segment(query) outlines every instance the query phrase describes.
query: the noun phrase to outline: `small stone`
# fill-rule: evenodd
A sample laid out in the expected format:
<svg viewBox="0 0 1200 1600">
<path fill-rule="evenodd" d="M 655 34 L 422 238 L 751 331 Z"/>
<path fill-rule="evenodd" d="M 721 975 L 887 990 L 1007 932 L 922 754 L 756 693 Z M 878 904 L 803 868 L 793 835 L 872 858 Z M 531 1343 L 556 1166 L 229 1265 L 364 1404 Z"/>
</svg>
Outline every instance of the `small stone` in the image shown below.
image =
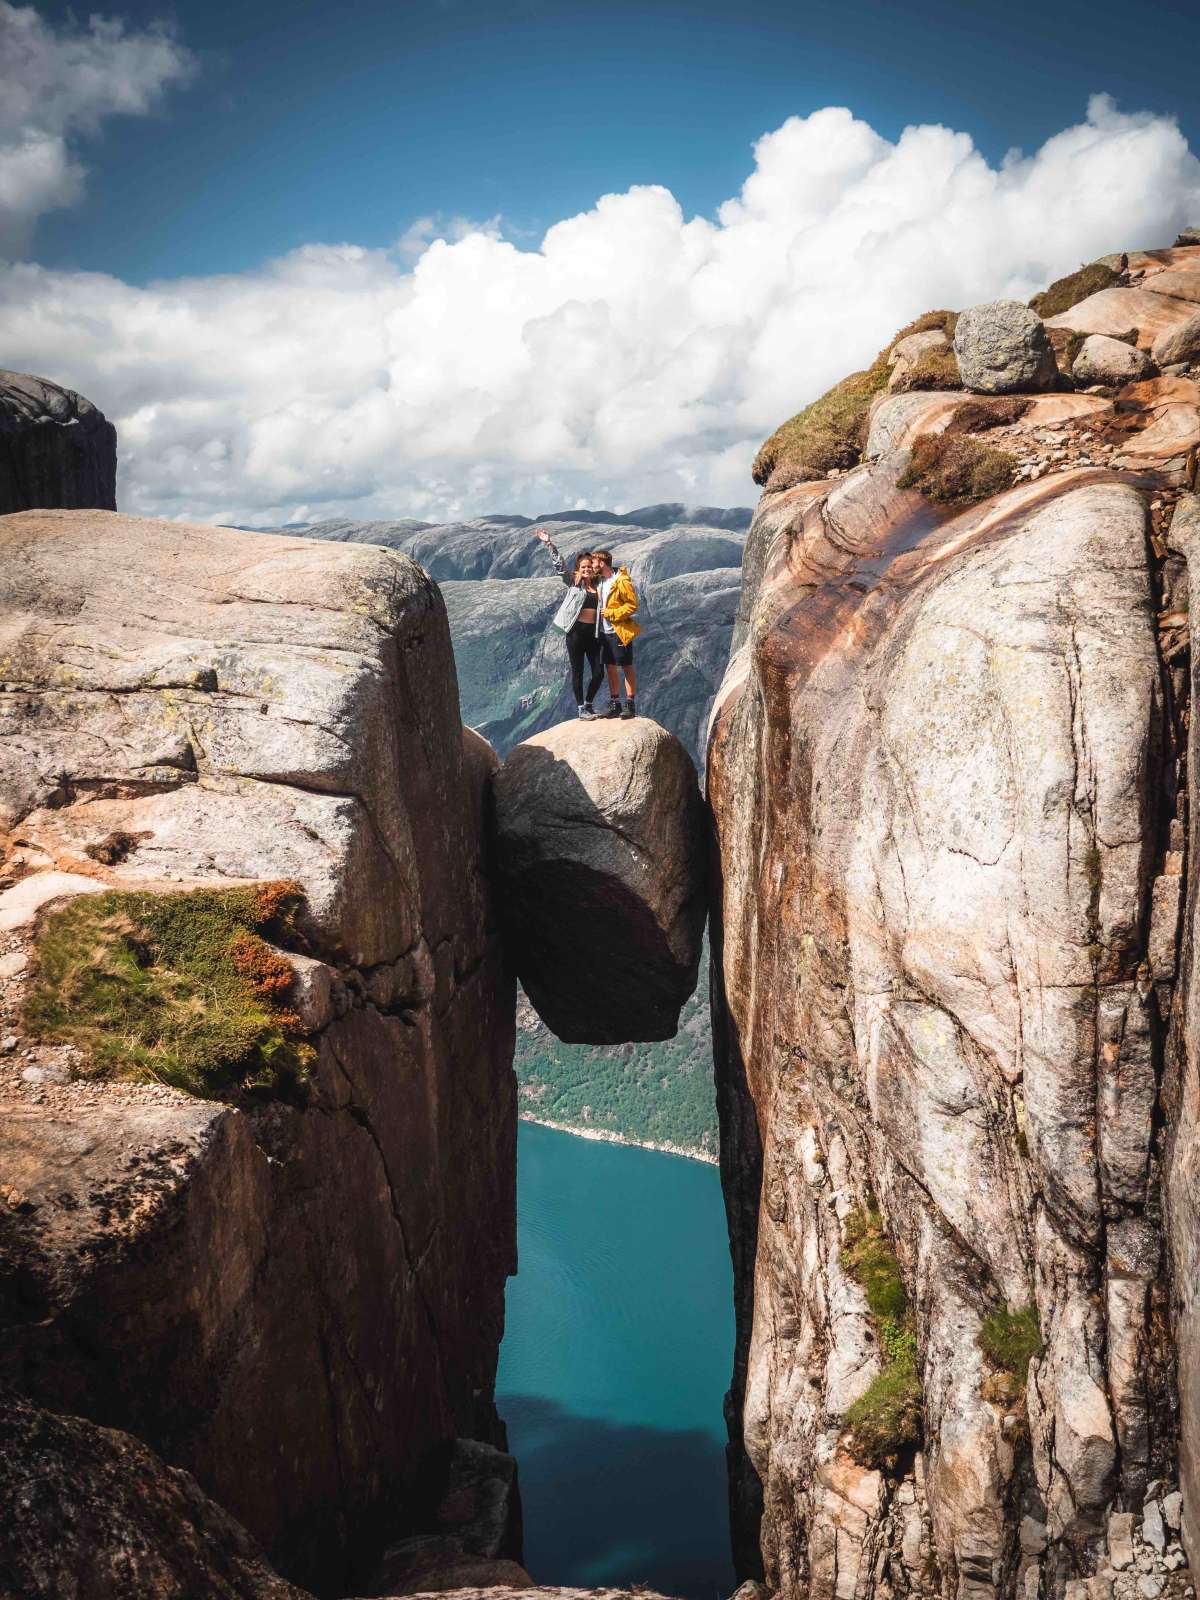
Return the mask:
<svg viewBox="0 0 1200 1600">
<path fill-rule="evenodd" d="M 22 973 L 28 965 L 28 957 L 25 951 L 18 948 L 0 957 L 0 980 L 10 979 Z"/>
<path fill-rule="evenodd" d="M 1176 1490 L 1164 1496 L 1161 1503 L 1163 1516 L 1166 1525 L 1174 1532 L 1178 1532 L 1181 1526 L 1182 1500 L 1182 1495 L 1180 1491 Z"/>
<path fill-rule="evenodd" d="M 1072 367 L 1072 376 L 1077 383 L 1119 386 L 1148 377 L 1153 373 L 1153 363 L 1147 352 L 1105 335 L 1093 334 L 1085 340 Z"/>
<path fill-rule="evenodd" d="M 1025 1516 L 1021 1522 L 1019 1535 L 1021 1552 L 1026 1555 L 1041 1555 L 1047 1546 L 1047 1529 L 1046 1525 L 1029 1516 Z"/>
<path fill-rule="evenodd" d="M 1064 1600 L 1090 1600 L 1089 1582 L 1085 1579 L 1075 1579 L 1066 1581 L 1064 1595 Z"/>
<path fill-rule="evenodd" d="M 1132 1532 L 1134 1516 L 1126 1511 L 1110 1515 L 1107 1532 L 1109 1559 L 1113 1568 L 1120 1571 L 1130 1566 L 1133 1561 Z"/>
<path fill-rule="evenodd" d="M 769 1600 L 770 1592 L 764 1584 L 753 1580 L 746 1580 L 734 1592 L 730 1600 Z"/>
<path fill-rule="evenodd" d="M 8 1054 L 16 1050 L 19 1041 L 16 1035 L 9 1035 L 0 1041 L 0 1053 Z"/>
<path fill-rule="evenodd" d="M 1163 1579 L 1156 1575 L 1148 1574 L 1141 1577 L 1138 1582 L 1138 1593 L 1145 1600 L 1157 1600 L 1163 1589 Z"/>
<path fill-rule="evenodd" d="M 22 1069 L 21 1076 L 23 1081 L 37 1085 L 66 1083 L 70 1081 L 70 1071 L 64 1064 L 53 1063 L 44 1065 L 32 1065 Z"/>
<path fill-rule="evenodd" d="M 1162 1560 L 1162 1565 L 1169 1571 L 1176 1571 L 1186 1565 L 1186 1557 L 1183 1551 L 1177 1547 L 1175 1547 L 1167 1551 Z"/>
<path fill-rule="evenodd" d="M 1157 1500 L 1151 1499 L 1144 1504 L 1141 1533 L 1142 1539 L 1160 1555 L 1166 1547 L 1166 1537 L 1161 1506 Z"/>
<path fill-rule="evenodd" d="M 1185 376 L 1189 369 L 1188 363 L 1184 361 L 1167 364 L 1162 370 L 1163 376 L 1174 377 Z"/>
</svg>

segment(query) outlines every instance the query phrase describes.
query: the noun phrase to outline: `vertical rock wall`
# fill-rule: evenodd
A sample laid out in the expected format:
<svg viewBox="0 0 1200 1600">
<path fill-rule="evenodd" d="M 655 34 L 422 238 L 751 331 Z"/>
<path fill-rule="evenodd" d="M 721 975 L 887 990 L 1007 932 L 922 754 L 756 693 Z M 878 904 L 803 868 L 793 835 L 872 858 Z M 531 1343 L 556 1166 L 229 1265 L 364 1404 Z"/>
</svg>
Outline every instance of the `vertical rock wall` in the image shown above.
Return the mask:
<svg viewBox="0 0 1200 1600">
<path fill-rule="evenodd" d="M 181 1467 L 255 1535 L 284 1574 L 321 1592 L 343 1593 L 386 1536 L 419 1526 L 426 1499 L 436 1497 L 454 1436 L 497 1436 L 492 1396 L 506 1276 L 515 1266 L 513 987 L 502 966 L 482 860 L 483 789 L 495 757 L 460 729 L 447 623 L 437 588 L 405 557 L 367 547 L 319 544 L 90 513 L 57 512 L 0 518 L 0 921 L 18 962 L 31 953 L 29 915 L 41 897 L 103 885 L 170 890 L 287 877 L 304 889 L 307 950 L 296 998 L 317 1053 L 309 1104 L 199 1101 L 157 1085 L 62 1081 L 51 1060 L 36 1082 L 7 1078 L 0 1108 L 4 1177 L 21 1202 L 5 1211 L 0 1232 L 4 1376 L 40 1403 L 130 1431 Z"/>
<path fill-rule="evenodd" d="M 900 447 L 835 483 L 769 496 L 748 541 L 762 576 L 713 721 L 708 790 L 718 833 L 722 927 L 715 1016 L 727 1194 L 738 1279 L 739 1347 L 732 1401 L 735 1509 L 743 1548 L 754 1543 L 755 1497 L 763 1495 L 758 1541 L 769 1585 L 788 1595 L 1050 1593 L 1101 1568 L 1113 1507 L 1140 1509 L 1147 1485 L 1174 1476 L 1176 1448 L 1169 1292 L 1163 1243 L 1157 1077 L 1173 967 L 1180 864 L 1176 792 L 1179 719 L 1156 643 L 1157 573 L 1148 502 L 1156 488 L 1077 468 L 953 515 L 895 483 L 908 454 Z M 915 1341 L 921 1432 L 898 1430 L 891 1449 L 863 1449 L 863 1419 L 908 1339 Z M 897 1322 L 873 1315 L 854 1242 L 875 1213 L 908 1303 Z M 985 1352 L 985 1322 L 1006 1310 L 1033 1314 L 1039 1343 L 1026 1380 Z M 947 396 L 908 398 L 942 412 Z"/>
</svg>

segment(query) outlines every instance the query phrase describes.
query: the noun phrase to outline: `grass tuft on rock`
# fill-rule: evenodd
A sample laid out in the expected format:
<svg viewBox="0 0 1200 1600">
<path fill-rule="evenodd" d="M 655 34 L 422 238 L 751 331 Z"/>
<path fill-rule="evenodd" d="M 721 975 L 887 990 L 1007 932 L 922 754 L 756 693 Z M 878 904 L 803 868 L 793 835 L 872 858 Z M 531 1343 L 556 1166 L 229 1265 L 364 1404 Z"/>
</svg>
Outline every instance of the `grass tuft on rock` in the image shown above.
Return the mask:
<svg viewBox="0 0 1200 1600">
<path fill-rule="evenodd" d="M 24 1011 L 25 1026 L 35 1038 L 74 1044 L 86 1057 L 88 1075 L 162 1082 L 202 1097 L 217 1097 L 240 1088 L 278 1095 L 294 1091 L 305 1079 L 314 1054 L 297 1017 L 285 1003 L 295 977 L 289 963 L 263 935 L 278 943 L 295 937 L 294 920 L 301 893 L 294 883 L 267 883 L 244 888 L 163 894 L 117 891 L 79 897 L 46 918 L 38 936 L 36 969 Z"/>
<path fill-rule="evenodd" d="M 865 425 L 872 400 L 887 387 L 889 372 L 887 359 L 896 342 L 913 333 L 941 328 L 952 341 L 958 314 L 943 309 L 925 313 L 897 332 L 868 368 L 847 377 L 778 428 L 762 445 L 753 463 L 752 474 L 755 483 L 776 490 L 801 482 L 819 480 L 834 470 L 844 470 L 859 463 L 865 442 Z"/>
<path fill-rule="evenodd" d="M 893 392 L 954 391 L 963 387 L 957 359 L 953 347 L 925 351 L 911 367 L 897 378 L 893 386 Z"/>
<path fill-rule="evenodd" d="M 969 435 L 944 432 L 919 438 L 914 445 L 910 462 L 896 481 L 899 487 L 916 489 L 936 503 L 960 507 L 976 504 L 1011 487 L 1016 479 L 1016 460 L 1012 455 L 982 444 Z"/>
<path fill-rule="evenodd" d="M 964 402 L 956 407 L 943 432 L 952 435 L 976 434 L 1016 423 L 1025 413 L 1031 404 L 1028 399 L 1016 396 L 1003 396 L 992 399 L 972 399 Z"/>
<path fill-rule="evenodd" d="M 886 1469 L 898 1454 L 919 1447 L 922 1439 L 923 1412 L 920 1381 L 914 1357 L 889 1363 L 874 1380 L 866 1392 L 848 1408 L 845 1418 L 851 1429 L 851 1453 L 859 1464 L 867 1468 Z"/>
<path fill-rule="evenodd" d="M 1042 1340 L 1036 1308 L 1032 1304 L 1014 1312 L 1003 1304 L 984 1319 L 977 1340 L 980 1349 L 994 1366 L 1018 1380 L 1022 1388 L 1027 1384 L 1030 1361 L 1042 1352 Z"/>
<path fill-rule="evenodd" d="M 915 1328 L 898 1263 L 888 1241 L 879 1212 L 872 1208 L 852 1211 L 845 1220 L 842 1259 L 849 1273 L 863 1290 L 886 1362 L 865 1393 L 846 1410 L 851 1455 L 864 1467 L 884 1468 L 900 1453 L 919 1446 L 922 1436 L 922 1395 L 918 1371 Z"/>
<path fill-rule="evenodd" d="M 1103 262 L 1093 262 L 1054 282 L 1045 290 L 1034 296 L 1029 302 L 1030 309 L 1043 319 L 1059 315 L 1090 296 L 1117 283 L 1120 276 Z"/>
</svg>

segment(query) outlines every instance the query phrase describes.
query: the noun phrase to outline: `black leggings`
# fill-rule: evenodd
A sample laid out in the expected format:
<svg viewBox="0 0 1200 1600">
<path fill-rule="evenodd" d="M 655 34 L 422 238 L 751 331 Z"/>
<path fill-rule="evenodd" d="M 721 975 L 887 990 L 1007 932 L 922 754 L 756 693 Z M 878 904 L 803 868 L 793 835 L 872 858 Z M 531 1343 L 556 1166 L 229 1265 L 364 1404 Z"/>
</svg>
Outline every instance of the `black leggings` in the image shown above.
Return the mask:
<svg viewBox="0 0 1200 1600">
<path fill-rule="evenodd" d="M 595 623 L 576 622 L 565 636 L 570 665 L 573 691 L 576 705 L 584 704 L 583 683 L 583 667 L 586 660 L 590 668 L 590 673 L 586 704 L 592 702 L 602 682 L 601 643 L 595 632 Z"/>
</svg>

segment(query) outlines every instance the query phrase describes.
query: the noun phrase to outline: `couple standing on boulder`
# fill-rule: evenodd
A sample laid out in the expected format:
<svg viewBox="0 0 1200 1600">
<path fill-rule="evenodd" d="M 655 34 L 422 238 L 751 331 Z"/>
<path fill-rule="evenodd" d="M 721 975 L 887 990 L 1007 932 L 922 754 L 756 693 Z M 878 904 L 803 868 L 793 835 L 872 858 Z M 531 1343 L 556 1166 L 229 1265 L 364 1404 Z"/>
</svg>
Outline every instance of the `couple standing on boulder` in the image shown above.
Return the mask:
<svg viewBox="0 0 1200 1600">
<path fill-rule="evenodd" d="M 636 672 L 633 660 L 633 640 L 641 630 L 634 617 L 639 602 L 627 569 L 614 570 L 611 552 L 603 549 L 578 554 L 569 575 L 565 562 L 545 529 L 535 528 L 533 534 L 547 549 L 556 570 L 570 591 L 554 617 L 554 625 L 565 634 L 575 700 L 581 720 L 597 720 L 593 700 L 601 682 L 601 665 L 607 670 L 610 701 L 606 717 L 636 718 Z M 585 695 L 583 685 L 583 668 L 586 661 L 589 668 L 589 684 Z M 621 704 L 621 674 L 624 678 L 625 704 Z"/>
</svg>

